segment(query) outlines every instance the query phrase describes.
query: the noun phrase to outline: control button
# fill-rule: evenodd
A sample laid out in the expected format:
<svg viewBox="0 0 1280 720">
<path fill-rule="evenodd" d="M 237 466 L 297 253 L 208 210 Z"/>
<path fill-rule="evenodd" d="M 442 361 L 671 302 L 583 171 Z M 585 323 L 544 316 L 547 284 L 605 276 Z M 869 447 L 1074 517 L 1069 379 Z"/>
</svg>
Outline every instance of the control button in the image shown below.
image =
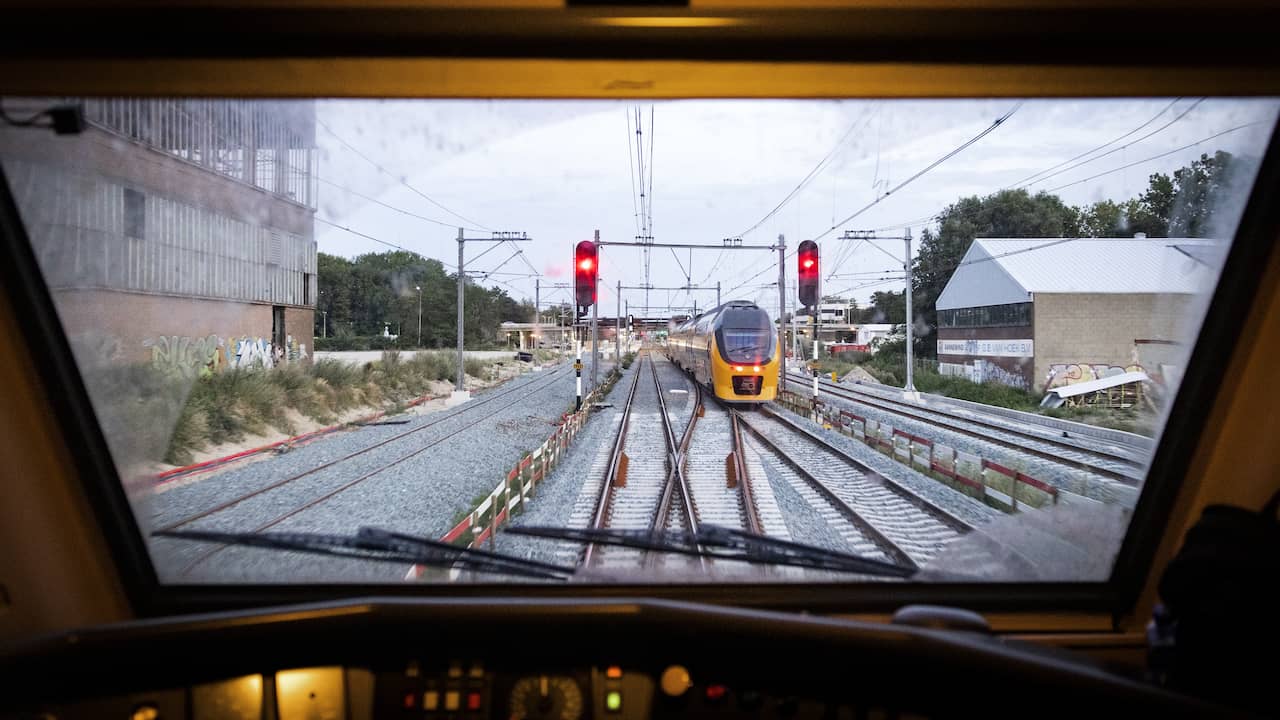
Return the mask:
<svg viewBox="0 0 1280 720">
<path fill-rule="evenodd" d="M 403 698 L 403 709 L 415 709 L 416 705 L 416 692 L 406 692 Z"/>
<path fill-rule="evenodd" d="M 451 662 L 448 669 L 448 678 L 462 678 L 462 666 L 460 662 Z"/>
<path fill-rule="evenodd" d="M 665 669 L 661 676 L 660 683 L 663 692 L 670 697 L 680 697 L 693 685 L 688 670 L 682 666 L 672 665 Z"/>
<path fill-rule="evenodd" d="M 474 678 L 483 678 L 484 674 L 483 665 L 480 663 L 473 663 L 469 670 L 469 677 Z"/>
<path fill-rule="evenodd" d="M 621 692 L 615 690 L 613 691 L 607 691 L 605 698 L 605 706 L 607 710 L 612 713 L 620 712 L 622 705 L 622 697 Z"/>
<path fill-rule="evenodd" d="M 418 661 L 411 661 L 407 664 L 405 672 L 406 677 L 415 678 L 420 676 L 420 667 Z"/>
<path fill-rule="evenodd" d="M 622 670 L 620 666 L 609 666 L 606 670 L 606 677 L 610 679 L 617 679 L 622 677 Z"/>
<path fill-rule="evenodd" d="M 467 710 L 472 711 L 476 711 L 480 710 L 482 702 L 482 697 L 480 692 L 470 692 L 467 696 Z"/>
<path fill-rule="evenodd" d="M 433 690 L 424 692 L 423 709 L 429 711 L 435 711 L 439 709 L 440 699 L 440 695 L 438 691 Z"/>
<path fill-rule="evenodd" d="M 135 708 L 131 715 L 131 720 L 158 720 L 161 715 L 157 706 L 150 703 L 145 703 Z"/>
<path fill-rule="evenodd" d="M 750 690 L 740 692 L 739 699 L 739 706 L 742 710 L 753 711 L 760 709 L 763 704 L 763 697 L 758 691 Z"/>
<path fill-rule="evenodd" d="M 444 709 L 447 711 L 455 711 L 459 709 L 460 705 L 460 693 L 457 691 L 446 691 L 444 698 Z"/>
<path fill-rule="evenodd" d="M 728 688 L 720 684 L 714 684 L 706 686 L 705 693 L 706 700 L 710 703 L 717 703 L 724 699 L 728 692 Z"/>
</svg>

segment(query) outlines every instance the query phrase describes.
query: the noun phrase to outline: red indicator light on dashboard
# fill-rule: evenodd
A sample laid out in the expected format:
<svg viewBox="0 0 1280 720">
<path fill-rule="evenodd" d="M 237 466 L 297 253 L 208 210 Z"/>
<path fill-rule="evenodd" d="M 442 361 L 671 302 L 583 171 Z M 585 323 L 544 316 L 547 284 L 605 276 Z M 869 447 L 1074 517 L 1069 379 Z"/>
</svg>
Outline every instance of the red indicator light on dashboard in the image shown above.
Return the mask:
<svg viewBox="0 0 1280 720">
<path fill-rule="evenodd" d="M 620 666 L 609 666 L 606 670 L 606 677 L 611 679 L 622 678 L 622 671 Z"/>
<path fill-rule="evenodd" d="M 407 692 L 403 698 L 403 707 L 406 709 L 414 709 L 416 702 L 416 692 Z"/>
<path fill-rule="evenodd" d="M 481 709 L 482 699 L 480 692 L 470 692 L 467 697 L 467 709 L 470 711 L 476 711 Z"/>
<path fill-rule="evenodd" d="M 717 684 L 706 686 L 705 693 L 706 699 L 710 702 L 718 702 L 724 698 L 728 691 L 726 686 Z"/>
</svg>

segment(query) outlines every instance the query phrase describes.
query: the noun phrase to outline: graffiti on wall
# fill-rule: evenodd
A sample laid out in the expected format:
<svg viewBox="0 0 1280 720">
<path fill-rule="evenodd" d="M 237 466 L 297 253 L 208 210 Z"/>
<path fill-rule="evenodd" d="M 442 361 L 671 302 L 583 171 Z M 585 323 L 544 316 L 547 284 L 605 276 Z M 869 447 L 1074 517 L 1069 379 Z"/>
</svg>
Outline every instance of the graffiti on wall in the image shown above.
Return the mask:
<svg viewBox="0 0 1280 720">
<path fill-rule="evenodd" d="M 1132 364 L 1125 366 L 1120 366 L 1107 363 L 1061 363 L 1051 365 L 1046 379 L 1045 388 L 1049 389 L 1062 386 L 1101 379 L 1129 372 L 1145 372 L 1144 366 L 1137 364 Z"/>
<path fill-rule="evenodd" d="M 1011 371 L 985 360 L 974 361 L 976 382 L 993 382 L 1022 389 L 1028 389 L 1028 383 L 1026 378 L 1022 373 Z"/>
<path fill-rule="evenodd" d="M 940 374 L 964 378 L 974 383 L 993 382 L 1027 390 L 1029 386 L 1026 377 L 1020 372 L 1009 370 L 989 361 L 978 359 L 964 363 L 939 363 L 939 370 Z"/>
<path fill-rule="evenodd" d="M 309 356 L 305 345 L 288 336 L 283 347 L 276 347 L 266 338 L 245 336 L 224 338 L 215 334 L 203 337 L 173 336 L 160 336 L 144 340 L 141 345 L 150 349 L 152 367 L 165 372 L 206 375 L 226 369 L 243 369 L 270 368 L 289 363 L 305 361 Z"/>
</svg>

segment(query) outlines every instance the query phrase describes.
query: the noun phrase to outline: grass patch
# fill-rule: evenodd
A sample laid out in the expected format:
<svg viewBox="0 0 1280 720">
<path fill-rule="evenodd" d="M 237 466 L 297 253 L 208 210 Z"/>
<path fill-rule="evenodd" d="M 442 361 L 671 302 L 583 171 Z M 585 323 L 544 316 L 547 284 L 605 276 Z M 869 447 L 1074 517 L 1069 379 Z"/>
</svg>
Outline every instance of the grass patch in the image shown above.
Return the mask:
<svg viewBox="0 0 1280 720">
<path fill-rule="evenodd" d="M 457 365 L 451 353 L 420 352 L 411 357 L 387 350 L 379 360 L 359 365 L 326 358 L 309 365 L 295 364 L 271 369 L 231 370 L 215 373 L 178 373 L 161 371 L 146 363 L 132 365 L 86 364 L 81 367 L 97 415 L 117 463 L 124 466 L 157 461 L 178 465 L 191 463 L 195 452 L 209 445 L 243 440 L 247 436 L 271 432 L 295 433 L 294 412 L 323 424 L 335 423 L 339 415 L 354 408 L 369 407 L 391 412 L 402 410 L 410 400 L 429 394 L 433 382 L 453 380 Z M 492 364 L 478 359 L 465 360 L 465 373 L 481 379 L 488 374 Z"/>
</svg>

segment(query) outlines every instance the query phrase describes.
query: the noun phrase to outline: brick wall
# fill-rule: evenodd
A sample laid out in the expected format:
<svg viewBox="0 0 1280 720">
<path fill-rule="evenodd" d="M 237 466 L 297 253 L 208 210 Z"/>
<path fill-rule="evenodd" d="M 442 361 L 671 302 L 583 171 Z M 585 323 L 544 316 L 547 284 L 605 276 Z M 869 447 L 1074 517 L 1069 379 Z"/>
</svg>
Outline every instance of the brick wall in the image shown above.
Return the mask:
<svg viewBox="0 0 1280 720">
<path fill-rule="evenodd" d="M 1034 384 L 1037 389 L 1043 389 L 1051 371 L 1056 372 L 1049 386 L 1086 381 L 1132 369 L 1140 369 L 1151 374 L 1159 371 L 1139 366 L 1139 355 L 1135 349 L 1135 340 L 1190 341 L 1198 327 L 1199 316 L 1192 318 L 1194 296 L 1167 294 L 1037 294 L 1034 299 L 1035 305 L 1034 339 L 1035 343 Z"/>
</svg>

